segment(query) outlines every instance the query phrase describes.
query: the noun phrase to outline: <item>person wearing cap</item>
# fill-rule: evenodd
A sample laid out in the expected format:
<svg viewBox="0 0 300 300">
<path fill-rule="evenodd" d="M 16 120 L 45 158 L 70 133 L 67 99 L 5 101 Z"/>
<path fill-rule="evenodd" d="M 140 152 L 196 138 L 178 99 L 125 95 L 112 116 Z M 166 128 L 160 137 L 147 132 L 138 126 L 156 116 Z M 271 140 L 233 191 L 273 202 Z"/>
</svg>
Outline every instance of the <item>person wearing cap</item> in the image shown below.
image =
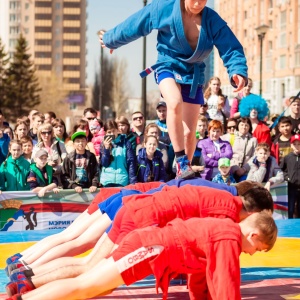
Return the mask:
<svg viewBox="0 0 300 300">
<path fill-rule="evenodd" d="M 30 164 L 30 171 L 27 177 L 27 183 L 29 184 L 31 192 L 37 193 L 39 197 L 43 197 L 46 192 L 52 191 L 55 193 L 59 192 L 58 186 L 58 182 L 57 178 L 53 174 L 53 167 L 47 164 L 48 156 L 48 152 L 44 149 L 39 149 L 35 154 L 34 159 L 35 163 Z"/>
<path fill-rule="evenodd" d="M 280 164 L 280 168 L 281 168 L 283 172 L 284 178 L 288 183 L 288 218 L 291 219 L 295 217 L 300 219 L 300 175 L 299 171 L 300 167 L 300 134 L 295 134 L 297 135 L 292 136 L 290 142 L 291 140 L 291 146 L 293 151 L 283 158 Z M 295 204 L 297 207 L 297 211 L 295 216 Z"/>
<path fill-rule="evenodd" d="M 72 143 L 73 141 L 74 150 L 67 155 L 63 162 L 61 179 L 64 189 L 74 189 L 76 193 L 81 193 L 84 188 L 88 188 L 90 192 L 96 192 L 99 180 L 98 165 L 95 155 L 88 150 L 86 150 L 87 140 L 86 133 L 83 131 L 76 131 L 71 137 Z"/>
<path fill-rule="evenodd" d="M 230 159 L 226 158 L 220 158 L 218 161 L 218 166 L 219 172 L 212 180 L 212 182 L 225 184 L 230 185 L 236 183 L 236 182 L 233 176 L 230 172 Z"/>
</svg>

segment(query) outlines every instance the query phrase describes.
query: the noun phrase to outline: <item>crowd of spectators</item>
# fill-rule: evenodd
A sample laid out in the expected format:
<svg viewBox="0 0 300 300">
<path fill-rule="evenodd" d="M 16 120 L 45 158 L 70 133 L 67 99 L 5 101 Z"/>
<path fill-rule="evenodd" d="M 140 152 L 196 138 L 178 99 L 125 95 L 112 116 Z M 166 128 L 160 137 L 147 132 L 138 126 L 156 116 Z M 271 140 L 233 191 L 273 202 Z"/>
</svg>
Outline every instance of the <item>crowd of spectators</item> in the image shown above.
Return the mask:
<svg viewBox="0 0 300 300">
<path fill-rule="evenodd" d="M 156 105 L 157 118 L 154 122 L 147 124 L 142 112 L 137 111 L 132 114 L 130 122 L 125 116 L 119 116 L 114 120 L 103 121 L 97 118 L 97 111 L 92 108 L 86 108 L 81 119 L 76 122 L 69 134 L 63 121 L 53 112 L 40 112 L 34 109 L 26 116 L 21 116 L 15 121 L 14 131 L 8 124 L 0 110 L 0 192 L 31 190 L 41 197 L 48 191 L 59 192 L 60 189 L 73 189 L 80 194 L 85 187 L 92 193 L 100 187 L 123 186 L 138 182 L 165 181 L 175 178 L 176 170 L 173 147 L 169 137 L 166 123 L 167 111 L 166 103 L 162 101 Z M 248 85 L 233 99 L 231 107 L 227 96 L 222 93 L 220 78 L 213 77 L 209 80 L 208 87 L 204 92 L 205 103 L 200 106 L 196 135 L 196 147 L 191 166 L 196 176 L 219 183 L 232 184 L 248 179 L 264 183 L 267 189 L 286 180 L 288 184 L 288 218 L 300 217 L 300 164 L 298 160 L 300 152 L 300 99 L 290 97 L 290 115 L 272 119 L 276 122 L 275 129 L 271 130 L 268 118 L 268 110 L 266 102 L 258 96 L 251 94 L 252 80 L 248 79 Z"/>
</svg>

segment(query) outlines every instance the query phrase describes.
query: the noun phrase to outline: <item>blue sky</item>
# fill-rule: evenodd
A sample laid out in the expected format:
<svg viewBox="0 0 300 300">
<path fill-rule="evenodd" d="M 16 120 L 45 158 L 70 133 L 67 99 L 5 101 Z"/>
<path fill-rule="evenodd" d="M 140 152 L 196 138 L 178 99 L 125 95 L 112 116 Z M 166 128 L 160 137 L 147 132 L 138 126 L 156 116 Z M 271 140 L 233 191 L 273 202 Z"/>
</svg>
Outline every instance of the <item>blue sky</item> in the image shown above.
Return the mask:
<svg viewBox="0 0 300 300">
<path fill-rule="evenodd" d="M 87 33 L 88 42 L 87 40 L 87 59 L 88 63 L 87 72 L 87 84 L 94 84 L 95 71 L 99 69 L 100 45 L 96 34 L 99 29 L 105 29 L 107 30 L 112 28 L 132 14 L 140 9 L 142 9 L 144 4 L 142 0 L 88 0 L 88 4 L 87 11 L 88 15 L 87 24 L 88 28 Z M 127 71 L 129 94 L 132 97 L 141 97 L 141 80 L 139 73 L 142 69 L 142 39 L 140 39 L 116 50 L 110 56 L 108 49 L 104 49 L 106 55 L 120 59 L 127 59 Z M 156 60 L 156 33 L 154 32 L 147 36 L 147 56 L 146 65 L 150 66 L 154 64 Z M 152 74 L 147 77 L 147 91 L 157 89 L 153 76 Z M 147 0 L 149 4 L 151 1 Z M 214 1 L 210 0 L 209 3 Z"/>
<path fill-rule="evenodd" d="M 87 59 L 88 63 L 87 72 L 87 84 L 94 84 L 95 71 L 99 66 L 100 50 L 100 46 L 96 32 L 100 29 L 110 29 L 138 10 L 144 7 L 143 0 L 131 0 L 127 1 L 121 0 L 89 0 L 87 9 L 88 15 L 87 23 L 88 27 L 87 34 L 88 39 L 87 44 Z M 130 95 L 133 97 L 141 97 L 141 81 L 139 73 L 142 69 L 142 39 L 138 40 L 118 49 L 114 51 L 112 55 L 109 53 L 108 49 L 104 49 L 106 55 L 112 58 L 116 57 L 127 60 L 127 73 Z M 154 64 L 156 60 L 156 33 L 152 33 L 147 36 L 147 66 Z M 147 79 L 147 90 L 157 89 L 153 76 L 149 75 Z"/>
</svg>

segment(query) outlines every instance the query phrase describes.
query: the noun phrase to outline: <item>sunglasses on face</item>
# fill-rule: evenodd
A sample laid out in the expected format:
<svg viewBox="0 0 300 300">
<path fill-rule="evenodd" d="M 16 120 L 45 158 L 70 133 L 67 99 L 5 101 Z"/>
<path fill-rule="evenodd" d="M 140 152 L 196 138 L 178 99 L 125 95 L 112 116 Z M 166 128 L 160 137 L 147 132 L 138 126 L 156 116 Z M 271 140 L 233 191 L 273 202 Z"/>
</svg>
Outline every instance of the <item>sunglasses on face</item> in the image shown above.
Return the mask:
<svg viewBox="0 0 300 300">
<path fill-rule="evenodd" d="M 228 126 L 227 129 L 236 129 L 236 126 Z"/>
<path fill-rule="evenodd" d="M 136 120 L 143 120 L 143 116 L 139 116 L 141 117 L 135 117 L 133 118 L 134 122 Z"/>
<path fill-rule="evenodd" d="M 208 107 L 208 105 L 206 104 L 202 105 L 199 106 L 201 107 Z"/>
<path fill-rule="evenodd" d="M 95 119 L 95 117 L 91 117 L 89 118 L 85 118 L 90 121 Z"/>
<path fill-rule="evenodd" d="M 49 135 L 53 132 L 49 131 L 44 131 L 46 132 L 41 132 L 42 135 L 47 135 L 48 134 Z"/>
</svg>

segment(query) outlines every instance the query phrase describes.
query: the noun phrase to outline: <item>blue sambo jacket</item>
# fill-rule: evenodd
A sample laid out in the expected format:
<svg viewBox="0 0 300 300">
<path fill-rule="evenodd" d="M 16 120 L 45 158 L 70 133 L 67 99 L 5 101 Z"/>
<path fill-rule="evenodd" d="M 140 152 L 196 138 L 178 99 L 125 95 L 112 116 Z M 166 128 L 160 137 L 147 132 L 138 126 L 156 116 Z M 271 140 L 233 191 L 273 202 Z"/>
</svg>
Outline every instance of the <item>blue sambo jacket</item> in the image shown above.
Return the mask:
<svg viewBox="0 0 300 300">
<path fill-rule="evenodd" d="M 229 75 L 232 85 L 235 86 L 232 76 L 237 73 L 247 79 L 247 70 L 246 59 L 241 45 L 224 20 L 212 9 L 205 7 L 202 12 L 202 20 L 199 38 L 196 49 L 192 49 L 185 36 L 180 5 L 180 0 L 154 0 L 141 10 L 137 12 L 120 24 L 105 33 L 103 39 L 104 45 L 110 49 L 116 49 L 128 43 L 148 34 L 153 30 L 158 30 L 157 43 L 158 58 L 156 64 L 141 73 L 142 78 L 155 70 L 158 74 L 165 70 L 174 73 L 175 80 L 179 83 L 192 85 L 190 96 L 192 99 L 196 96 L 197 87 L 205 83 L 204 72 L 205 68 L 204 59 L 208 57 L 214 46 L 217 48 Z"/>
</svg>

